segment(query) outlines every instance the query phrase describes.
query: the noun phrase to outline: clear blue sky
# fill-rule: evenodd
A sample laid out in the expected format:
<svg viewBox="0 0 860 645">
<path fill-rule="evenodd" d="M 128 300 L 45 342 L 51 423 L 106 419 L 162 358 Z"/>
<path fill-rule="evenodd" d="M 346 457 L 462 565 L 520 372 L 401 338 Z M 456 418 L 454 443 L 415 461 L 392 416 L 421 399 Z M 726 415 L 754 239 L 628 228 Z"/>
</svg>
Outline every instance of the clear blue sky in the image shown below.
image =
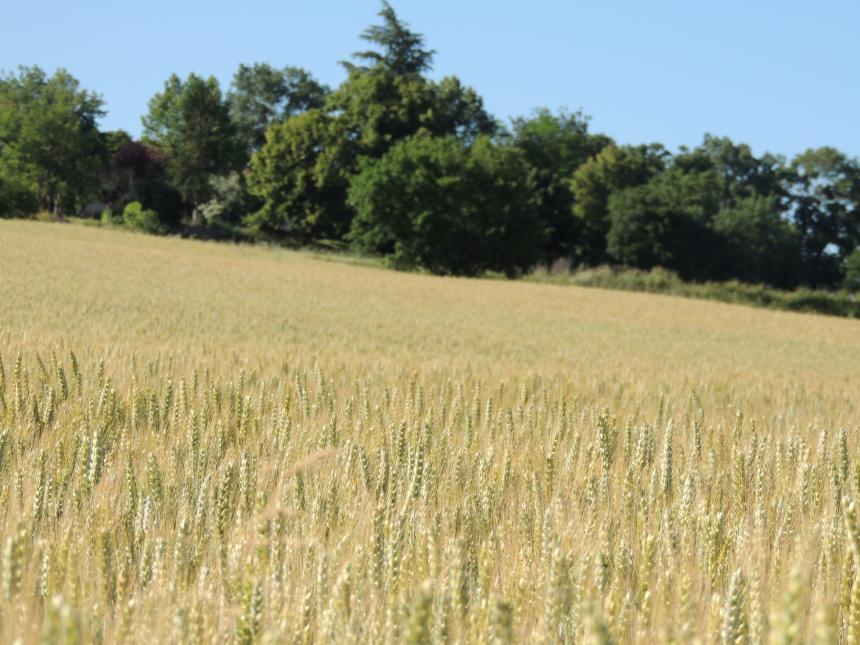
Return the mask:
<svg viewBox="0 0 860 645">
<path fill-rule="evenodd" d="M 505 120 L 539 106 L 581 108 L 593 117 L 592 127 L 624 143 L 662 142 L 671 147 L 699 144 L 705 131 L 750 143 L 756 150 L 791 155 L 812 146 L 831 145 L 860 157 L 860 0 L 748 0 L 744 1 L 538 0 L 511 2 L 503 0 L 393 0 L 394 9 L 438 51 L 433 76 L 455 74 L 482 94 L 491 113 Z M 337 62 L 363 46 L 357 35 L 377 18 L 377 0 L 287 0 L 203 1 L 49 0 L 30 2 L 9 0 L 3 8 L 0 26 L 0 69 L 9 71 L 21 64 L 37 64 L 49 70 L 65 66 L 88 88 L 103 94 L 109 112 L 102 125 L 138 133 L 147 102 L 172 72 L 216 75 L 225 89 L 238 63 L 260 61 L 304 66 L 329 85 L 336 85 L 345 77 Z"/>
</svg>

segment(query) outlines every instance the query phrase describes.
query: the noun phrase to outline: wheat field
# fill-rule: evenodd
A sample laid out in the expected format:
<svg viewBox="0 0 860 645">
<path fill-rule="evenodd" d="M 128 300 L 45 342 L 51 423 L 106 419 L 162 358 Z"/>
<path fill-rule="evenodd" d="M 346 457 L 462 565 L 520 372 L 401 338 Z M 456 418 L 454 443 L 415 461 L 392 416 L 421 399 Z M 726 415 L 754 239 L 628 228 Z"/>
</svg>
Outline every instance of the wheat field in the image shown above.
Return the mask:
<svg viewBox="0 0 860 645">
<path fill-rule="evenodd" d="M 0 224 L 0 583 L 0 642 L 7 643 L 581 643 L 860 643 L 860 530 L 853 500 L 860 497 L 857 427 L 860 415 L 860 322 L 660 296 L 505 281 L 450 279 L 394 272 L 279 250 L 167 239 L 81 226 L 3 220 Z"/>
</svg>

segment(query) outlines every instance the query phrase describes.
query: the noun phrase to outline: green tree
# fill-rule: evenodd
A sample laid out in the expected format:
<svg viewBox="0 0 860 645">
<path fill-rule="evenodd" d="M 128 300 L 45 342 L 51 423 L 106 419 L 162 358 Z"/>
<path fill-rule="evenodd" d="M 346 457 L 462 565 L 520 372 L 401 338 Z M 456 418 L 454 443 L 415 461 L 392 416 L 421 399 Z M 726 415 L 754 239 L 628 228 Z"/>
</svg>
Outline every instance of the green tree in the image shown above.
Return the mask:
<svg viewBox="0 0 860 645">
<path fill-rule="evenodd" d="M 469 142 L 482 134 L 494 134 L 498 125 L 485 111 L 481 98 L 471 89 L 462 85 L 458 79 L 449 76 L 437 84 L 417 75 L 405 76 L 394 74 L 384 68 L 379 67 L 366 71 L 356 71 L 331 95 L 325 109 L 336 118 L 338 125 L 350 141 L 354 142 L 356 155 L 379 158 L 395 143 L 422 131 L 438 136 L 453 134 Z"/>
<path fill-rule="evenodd" d="M 814 286 L 836 286 L 840 280 L 844 261 L 860 244 L 860 163 L 855 159 L 850 159 L 834 148 L 824 147 L 807 151 L 795 157 L 792 163 L 794 182 L 791 188 L 794 201 L 793 220 L 801 233 L 807 282 Z"/>
<path fill-rule="evenodd" d="M 306 112 L 270 128 L 266 143 L 256 154 L 250 165 L 249 187 L 265 204 L 248 222 L 262 229 L 292 236 L 304 242 L 321 237 L 340 239 L 347 232 L 354 212 L 345 202 L 350 177 L 357 172 L 361 159 L 379 159 L 397 143 L 419 133 L 440 136 L 453 135 L 468 145 L 481 135 L 496 134 L 499 125 L 487 113 L 478 94 L 452 76 L 435 83 L 421 76 L 422 65 L 416 65 L 407 72 L 405 63 L 398 58 L 415 61 L 423 58 L 407 47 L 395 44 L 387 54 L 371 67 L 351 66 L 348 79 L 327 98 L 323 108 Z M 406 38 L 396 25 L 389 25 L 396 42 L 405 39 L 420 50 L 423 39 L 419 36 Z"/>
<path fill-rule="evenodd" d="M 348 79 L 330 96 L 325 109 L 335 119 L 337 126 L 352 144 L 356 154 L 377 158 L 382 156 L 394 143 L 416 133 L 430 115 L 427 108 L 433 103 L 431 85 L 424 79 L 418 76 L 398 76 L 382 68 L 375 68 L 368 71 L 352 71 Z"/>
<path fill-rule="evenodd" d="M 24 217 L 29 216 L 37 212 L 39 207 L 39 200 L 38 189 L 29 169 L 21 161 L 15 150 L 8 146 L 0 145 L 0 217 Z"/>
<path fill-rule="evenodd" d="M 645 184 L 664 169 L 667 153 L 660 145 L 653 145 L 636 147 L 608 145 L 576 169 L 569 182 L 569 188 L 573 196 L 573 214 L 578 233 L 576 248 L 577 259 L 584 264 L 593 265 L 608 262 L 610 255 L 607 250 L 607 237 L 610 227 L 608 204 L 611 195 L 627 188 Z"/>
<path fill-rule="evenodd" d="M 431 97 L 420 126 L 439 136 L 452 135 L 469 144 L 482 135 L 496 135 L 499 130 L 499 124 L 486 110 L 482 98 L 474 89 L 466 86 L 455 76 L 447 76 L 436 83 L 430 82 Z"/>
<path fill-rule="evenodd" d="M 249 190 L 262 201 L 262 208 L 246 219 L 248 224 L 268 232 L 287 234 L 305 242 L 320 238 L 342 238 L 348 230 L 352 214 L 346 203 L 346 193 L 354 158 L 349 143 L 345 140 L 336 120 L 321 110 L 311 110 L 271 127 L 268 131 L 266 144 L 253 156 L 248 177 Z"/>
<path fill-rule="evenodd" d="M 357 212 L 350 235 L 353 246 L 362 251 L 382 254 L 397 266 L 420 266 L 439 274 L 475 275 L 485 270 L 499 271 L 512 275 L 533 265 L 539 257 L 543 241 L 541 224 L 532 207 L 525 160 L 519 150 L 494 144 L 488 137 L 479 137 L 470 147 L 454 136 L 437 137 L 421 134 L 397 143 L 382 159 L 365 162 L 361 172 L 352 179 L 348 200 Z"/>
<path fill-rule="evenodd" d="M 789 175 L 781 158 L 770 154 L 755 156 L 747 145 L 734 143 L 729 139 L 706 135 L 702 145 L 692 150 L 684 149 L 672 158 L 663 174 L 652 180 L 656 190 L 648 190 L 650 197 L 659 196 L 663 212 L 686 213 L 687 217 L 678 221 L 695 222 L 710 229 L 716 236 L 706 236 L 689 229 L 673 243 L 673 262 L 685 275 L 713 279 L 734 278 L 783 286 L 794 286 L 799 278 L 797 231 L 782 217 L 789 205 L 786 179 Z M 692 250 L 702 239 L 709 240 L 714 246 L 700 246 L 695 266 L 690 263 L 689 253 L 683 254 L 683 249 Z"/>
<path fill-rule="evenodd" d="M 537 110 L 530 118 L 517 118 L 512 121 L 513 144 L 522 151 L 532 170 L 535 187 L 536 206 L 548 232 L 546 254 L 548 260 L 563 257 L 574 257 L 578 228 L 573 212 L 573 197 L 569 179 L 580 166 L 612 142 L 604 135 L 593 135 L 588 132 L 588 118 L 580 112 L 570 113 L 564 110 L 556 114 L 546 109 Z"/>
<path fill-rule="evenodd" d="M 9 148 L 14 151 L 17 167 L 26 169 L 27 180 L 35 187 L 41 207 L 54 213 L 69 213 L 77 211 L 86 199 L 99 191 L 99 175 L 106 156 L 97 120 L 104 115 L 103 102 L 99 96 L 80 88 L 79 82 L 65 70 L 59 69 L 49 78 L 40 67 L 20 67 L 17 74 L 6 74 L 0 78 L 0 149 Z"/>
<path fill-rule="evenodd" d="M 482 99 L 473 89 L 463 86 L 457 77 L 447 77 L 435 84 L 422 75 L 432 68 L 433 50 L 425 49 L 424 36 L 410 30 L 397 16 L 393 8 L 383 0 L 381 12 L 382 24 L 371 26 L 361 36 L 380 50 L 357 52 L 352 56 L 368 64 L 362 65 L 343 63 L 349 72 L 348 80 L 329 98 L 325 109 L 340 116 L 342 125 L 352 138 L 360 140 L 360 155 L 380 157 L 393 144 L 422 130 L 438 136 L 453 134 L 468 142 L 483 134 L 495 134 L 499 125 L 485 111 Z"/>
<path fill-rule="evenodd" d="M 703 143 L 692 151 L 684 149 L 672 159 L 672 167 L 684 173 L 713 171 L 718 178 L 719 192 L 719 208 L 734 208 L 743 200 L 756 197 L 773 198 L 773 204 L 781 210 L 786 204 L 788 197 L 786 182 L 789 174 L 781 157 L 767 153 L 757 158 L 747 144 L 735 144 L 731 139 L 706 134 Z"/>
<path fill-rule="evenodd" d="M 847 257 L 845 264 L 845 277 L 843 287 L 854 293 L 860 292 L 860 248 L 858 248 Z"/>
<path fill-rule="evenodd" d="M 241 152 L 230 117 L 228 108 L 215 78 L 204 79 L 191 73 L 185 82 L 174 74 L 166 81 L 164 91 L 150 99 L 148 114 L 143 118 L 144 141 L 155 146 L 166 155 L 168 173 L 172 184 L 192 210 L 194 224 L 201 224 L 202 217 L 198 211 L 199 206 L 210 199 L 212 192 L 209 180 L 212 175 L 225 174 L 240 164 Z"/>
<path fill-rule="evenodd" d="M 371 50 L 353 53 L 353 58 L 367 62 L 362 66 L 346 62 L 342 64 L 350 71 L 366 71 L 375 67 L 380 67 L 396 75 L 418 75 L 432 68 L 434 51 L 426 49 L 423 36 L 410 30 L 407 25 L 398 18 L 395 11 L 387 1 L 383 0 L 381 9 L 378 15 L 382 18 L 382 24 L 368 27 L 363 33 L 361 37 L 382 51 Z"/>
<path fill-rule="evenodd" d="M 675 171 L 664 173 L 650 182 L 612 193 L 608 201 L 609 230 L 607 234 L 607 251 L 614 262 L 639 269 L 650 269 L 658 266 L 676 271 L 685 279 L 702 279 L 712 276 L 719 258 L 717 239 L 709 224 L 718 199 L 719 183 L 714 173 L 684 173 Z"/>
<path fill-rule="evenodd" d="M 235 125 L 238 137 L 250 155 L 265 143 L 265 134 L 268 127 L 310 109 L 321 108 L 330 89 L 315 80 L 307 70 L 297 67 L 288 66 L 280 70 L 262 62 L 251 65 L 241 65 L 235 74 L 227 98 L 230 115 Z"/>
<path fill-rule="evenodd" d="M 102 147 L 105 154 L 105 158 L 108 163 L 113 156 L 126 145 L 134 140 L 132 136 L 124 130 L 119 129 L 100 133 L 103 143 Z"/>
<path fill-rule="evenodd" d="M 753 283 L 763 283 L 783 288 L 795 288 L 802 278 L 801 238 L 797 229 L 782 216 L 780 204 L 775 196 L 764 197 L 754 196 L 739 201 L 734 207 L 721 210 L 714 219 L 713 227 L 726 243 L 721 253 L 723 262 L 722 277 L 730 277 Z"/>
</svg>

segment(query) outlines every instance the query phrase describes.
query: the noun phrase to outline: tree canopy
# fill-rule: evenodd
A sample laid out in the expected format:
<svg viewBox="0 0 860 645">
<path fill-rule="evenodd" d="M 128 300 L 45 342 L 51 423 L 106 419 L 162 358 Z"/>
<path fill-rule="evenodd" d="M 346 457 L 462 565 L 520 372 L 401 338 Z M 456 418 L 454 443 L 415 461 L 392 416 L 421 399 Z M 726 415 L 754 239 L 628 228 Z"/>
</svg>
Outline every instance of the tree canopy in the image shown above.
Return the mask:
<svg viewBox="0 0 860 645">
<path fill-rule="evenodd" d="M 533 175 L 535 194 L 535 205 L 546 228 L 547 236 L 545 255 L 550 260 L 560 257 L 574 257 L 577 248 L 579 231 L 573 211 L 574 197 L 569 180 L 575 171 L 611 143 L 610 139 L 603 135 L 597 135 L 589 133 L 589 119 L 580 112 L 571 113 L 563 109 L 555 115 L 547 109 L 536 110 L 530 118 L 519 117 L 512 121 L 513 144 L 522 151 Z"/>
<path fill-rule="evenodd" d="M 237 135 L 250 156 L 265 143 L 266 130 L 271 126 L 310 109 L 321 108 L 330 89 L 316 81 L 308 71 L 300 67 L 288 66 L 278 69 L 264 62 L 250 65 L 242 64 L 234 75 L 227 99 L 230 116 L 235 126 Z"/>
<path fill-rule="evenodd" d="M 354 162 L 352 147 L 344 138 L 334 118 L 322 110 L 311 110 L 268 129 L 267 144 L 252 159 L 248 176 L 250 191 L 263 202 L 262 208 L 246 218 L 249 223 L 268 232 L 289 234 L 304 242 L 322 238 L 342 238 L 348 232 L 351 216 L 346 197 L 350 173 Z"/>
<path fill-rule="evenodd" d="M 253 62 L 239 65 L 225 92 L 215 77 L 171 75 L 147 105 L 141 141 L 122 131 L 101 131 L 104 102 L 62 68 L 50 75 L 35 66 L 0 75 L 0 215 L 28 217 L 40 210 L 63 216 L 108 207 L 107 220 L 154 232 L 255 237 L 279 243 L 336 246 L 379 255 L 396 265 L 420 267 L 436 273 L 467 274 L 496 271 L 511 275 L 560 259 L 572 267 L 613 266 L 668 269 L 689 280 L 741 280 L 789 289 L 799 287 L 858 289 L 860 267 L 860 161 L 832 147 L 811 148 L 791 159 L 769 153 L 757 154 L 748 144 L 705 133 L 700 145 L 671 151 L 659 143 L 632 146 L 592 131 L 590 118 L 581 111 L 539 109 L 503 124 L 488 111 L 479 92 L 456 76 L 431 77 L 435 51 L 383 0 L 378 22 L 359 34 L 369 47 L 353 54 L 342 83 L 330 89 L 300 65 Z"/>
<path fill-rule="evenodd" d="M 151 99 L 147 115 L 143 117 L 144 140 L 165 154 L 172 183 L 193 210 L 212 196 L 209 178 L 213 175 L 224 173 L 237 165 L 241 155 L 227 105 L 223 98 L 218 82 L 213 76 L 206 79 L 191 73 L 185 81 L 174 74 L 167 80 L 163 91 Z"/>
<path fill-rule="evenodd" d="M 539 257 L 542 241 L 541 230 L 531 203 L 526 164 L 521 153 L 513 148 L 495 145 L 488 137 L 480 137 L 470 146 L 451 135 L 441 137 L 419 134 L 397 144 L 377 162 L 365 164 L 350 184 L 349 201 L 356 211 L 349 237 L 358 249 L 387 256 L 396 266 L 422 266 L 435 273 L 474 275 L 486 270 L 498 271 L 511 275 L 531 267 Z"/>
<path fill-rule="evenodd" d="M 98 128 L 98 120 L 104 115 L 103 101 L 97 94 L 81 89 L 78 81 L 64 69 L 58 70 L 50 77 L 39 67 L 20 67 L 17 74 L 6 74 L 0 78 L 0 146 L 7 185 L 17 185 L 16 191 L 23 190 L 25 185 L 31 186 L 42 209 L 57 213 L 73 211 L 94 191 L 100 167 L 105 158 L 104 140 Z"/>
<path fill-rule="evenodd" d="M 367 64 L 357 65 L 347 62 L 343 63 L 348 71 L 366 71 L 375 67 L 380 67 L 396 75 L 415 75 L 424 73 L 432 68 L 434 51 L 426 49 L 423 36 L 410 30 L 407 25 L 398 18 L 394 9 L 387 1 L 383 0 L 381 9 L 378 15 L 382 18 L 382 24 L 369 26 L 360 37 L 378 49 L 355 52 L 352 57 Z"/>
<path fill-rule="evenodd" d="M 578 260 L 583 263 L 593 265 L 605 262 L 610 258 L 605 245 L 610 226 L 608 203 L 611 194 L 646 183 L 665 168 L 666 151 L 659 145 L 634 147 L 609 145 L 575 169 L 568 180 L 573 199 L 572 211 L 577 229 L 577 243 L 575 251 Z"/>
</svg>

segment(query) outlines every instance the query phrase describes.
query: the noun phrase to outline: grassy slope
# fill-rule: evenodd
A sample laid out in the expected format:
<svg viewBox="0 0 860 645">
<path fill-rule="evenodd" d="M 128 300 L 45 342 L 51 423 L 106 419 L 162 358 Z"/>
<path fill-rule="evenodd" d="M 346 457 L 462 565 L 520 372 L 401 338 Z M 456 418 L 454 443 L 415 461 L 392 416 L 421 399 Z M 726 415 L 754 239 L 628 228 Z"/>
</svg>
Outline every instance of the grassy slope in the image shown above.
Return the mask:
<svg viewBox="0 0 860 645">
<path fill-rule="evenodd" d="M 317 261 L 300 253 L 254 247 L 236 247 L 69 226 L 53 226 L 21 221 L 0 222 L 0 348 L 25 344 L 45 350 L 58 344 L 103 357 L 130 352 L 171 353 L 187 367 L 202 355 L 221 355 L 224 349 L 241 361 L 358 366 L 361 370 L 431 368 L 469 370 L 503 379 L 529 374 L 561 375 L 587 389 L 628 387 L 673 390 L 676 395 L 716 386 L 723 395 L 749 397 L 766 385 L 791 389 L 800 382 L 846 404 L 860 384 L 860 326 L 856 321 L 770 311 L 667 296 L 485 280 L 446 279 Z"/>
<path fill-rule="evenodd" d="M 840 495 L 860 495 L 856 475 L 860 326 L 855 320 L 778 312 L 674 297 L 504 281 L 447 279 L 327 262 L 300 253 L 160 238 L 81 227 L 0 220 L 0 354 L 6 365 L 0 410 L 0 543 L 3 547 L 0 642 L 69 642 L 79 632 L 85 642 L 427 642 L 428 633 L 460 642 L 505 642 L 507 606 L 511 607 L 513 642 L 582 642 L 589 631 L 605 624 L 616 642 L 716 642 L 722 626 L 730 643 L 746 630 L 755 640 L 844 633 L 850 606 L 839 602 L 852 571 Z M 69 348 L 81 358 L 82 382 L 74 378 Z M 748 579 L 728 598 L 736 569 Z M 63 401 L 60 366 L 66 370 L 69 396 Z M 695 390 L 704 411 L 701 418 L 689 394 Z M 12 369 L 19 351 L 23 356 L 20 374 Z"/>
</svg>

